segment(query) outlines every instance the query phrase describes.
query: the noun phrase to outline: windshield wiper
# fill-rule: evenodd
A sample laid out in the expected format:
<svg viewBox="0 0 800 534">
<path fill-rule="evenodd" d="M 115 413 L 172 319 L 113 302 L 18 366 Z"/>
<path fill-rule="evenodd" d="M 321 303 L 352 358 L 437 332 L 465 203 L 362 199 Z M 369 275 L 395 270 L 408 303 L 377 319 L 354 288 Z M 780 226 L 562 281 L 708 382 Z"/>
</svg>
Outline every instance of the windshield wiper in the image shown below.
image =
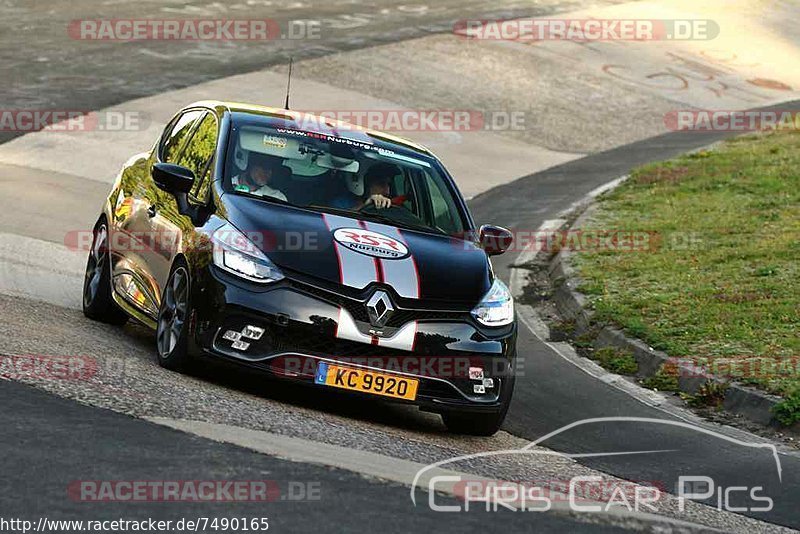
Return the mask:
<svg viewBox="0 0 800 534">
<path fill-rule="evenodd" d="M 375 213 L 368 213 L 360 212 L 359 215 L 370 220 L 373 220 L 377 222 L 381 222 L 403 228 L 428 232 L 435 233 L 440 233 L 436 229 L 429 226 L 415 224 L 403 221 L 399 221 L 390 217 Z"/>
<path fill-rule="evenodd" d="M 358 212 L 351 210 L 340 208 L 312 204 L 301 207 L 315 211 L 340 215 L 347 217 L 353 217 L 354 215 L 358 215 Z"/>
<path fill-rule="evenodd" d="M 280 204 L 287 205 L 296 206 L 289 201 L 278 198 L 266 195 L 257 195 L 250 193 L 242 191 L 238 191 L 234 190 L 233 193 L 251 198 L 257 199 Z"/>
<path fill-rule="evenodd" d="M 351 210 L 326 206 L 312 205 L 305 206 L 306 209 L 339 215 L 351 218 L 361 218 L 394 226 L 407 229 L 432 233 L 439 235 L 448 235 L 444 232 L 437 228 L 424 225 L 419 225 L 395 219 L 378 213 Z"/>
</svg>

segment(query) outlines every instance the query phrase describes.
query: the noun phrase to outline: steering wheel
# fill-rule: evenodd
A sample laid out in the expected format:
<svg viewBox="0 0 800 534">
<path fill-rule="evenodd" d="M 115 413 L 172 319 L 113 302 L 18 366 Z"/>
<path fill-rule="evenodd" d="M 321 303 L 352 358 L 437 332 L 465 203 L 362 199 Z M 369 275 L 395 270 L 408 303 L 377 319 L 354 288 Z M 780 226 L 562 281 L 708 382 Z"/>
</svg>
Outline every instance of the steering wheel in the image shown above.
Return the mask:
<svg viewBox="0 0 800 534">
<path fill-rule="evenodd" d="M 358 211 L 378 213 L 390 211 L 394 211 L 402 209 L 402 210 L 407 211 L 402 206 L 394 205 L 394 204 L 386 208 L 379 208 L 373 203 L 371 202 L 361 207 Z"/>
<path fill-rule="evenodd" d="M 407 199 L 407 195 L 399 195 L 401 196 L 396 196 L 390 199 L 391 205 L 387 208 L 382 208 L 382 210 L 397 208 L 401 208 L 406 211 L 410 211 L 402 205 Z M 373 202 L 369 202 L 360 208 L 359 211 L 363 211 L 369 208 L 377 211 L 378 209 Z"/>
<path fill-rule="evenodd" d="M 384 214 L 395 219 L 399 222 L 404 222 L 410 224 L 419 225 L 423 223 L 421 219 L 417 217 L 414 213 L 404 206 L 393 204 L 387 208 L 378 209 L 373 203 L 371 203 L 364 206 L 359 210 L 367 213 Z"/>
</svg>

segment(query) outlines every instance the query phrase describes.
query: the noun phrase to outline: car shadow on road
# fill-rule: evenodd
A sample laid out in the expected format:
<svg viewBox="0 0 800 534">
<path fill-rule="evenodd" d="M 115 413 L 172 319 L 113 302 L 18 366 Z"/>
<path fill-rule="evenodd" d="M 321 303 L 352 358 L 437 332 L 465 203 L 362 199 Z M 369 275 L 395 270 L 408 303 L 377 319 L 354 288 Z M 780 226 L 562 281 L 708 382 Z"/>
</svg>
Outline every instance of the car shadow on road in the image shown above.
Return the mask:
<svg viewBox="0 0 800 534">
<path fill-rule="evenodd" d="M 416 432 L 427 433 L 448 434 L 438 415 L 423 412 L 414 406 L 364 397 L 357 394 L 335 391 L 310 384 L 300 383 L 272 376 L 260 371 L 226 360 L 204 357 L 196 359 L 192 366 L 185 374 L 197 379 L 264 399 L 339 416 Z M 149 353 L 152 365 L 157 367 L 154 334 L 148 329 L 135 323 L 124 327 L 124 336 Z M 157 369 L 157 372 L 171 373 L 165 369 Z"/>
</svg>

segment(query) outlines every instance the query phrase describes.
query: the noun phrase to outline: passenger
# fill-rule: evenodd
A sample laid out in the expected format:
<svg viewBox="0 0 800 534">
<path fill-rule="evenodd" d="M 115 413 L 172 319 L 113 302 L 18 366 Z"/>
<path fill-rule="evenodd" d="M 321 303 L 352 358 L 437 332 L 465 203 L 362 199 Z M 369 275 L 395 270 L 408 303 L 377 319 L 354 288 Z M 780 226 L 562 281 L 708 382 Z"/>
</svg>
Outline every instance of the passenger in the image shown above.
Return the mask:
<svg viewBox="0 0 800 534">
<path fill-rule="evenodd" d="M 281 200 L 288 201 L 284 193 L 270 185 L 277 168 L 282 165 L 282 160 L 279 158 L 255 152 L 251 152 L 249 156 L 247 169 L 244 175 L 237 175 L 232 178 L 232 184 L 236 191 L 243 191 L 254 195 L 271 197 Z"/>
</svg>

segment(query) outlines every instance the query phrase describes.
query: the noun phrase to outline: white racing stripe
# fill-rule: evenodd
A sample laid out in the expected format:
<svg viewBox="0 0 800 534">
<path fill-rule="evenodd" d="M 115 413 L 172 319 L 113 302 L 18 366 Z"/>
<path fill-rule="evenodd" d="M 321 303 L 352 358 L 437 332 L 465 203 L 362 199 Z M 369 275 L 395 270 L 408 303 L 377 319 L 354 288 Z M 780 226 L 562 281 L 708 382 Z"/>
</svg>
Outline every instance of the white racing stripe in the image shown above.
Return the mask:
<svg viewBox="0 0 800 534">
<path fill-rule="evenodd" d="M 383 259 L 379 260 L 382 267 L 384 282 L 393 288 L 401 297 L 418 299 L 420 296 L 420 284 L 419 275 L 414 257 L 412 251 L 409 255 L 405 258 L 395 260 L 391 259 Z M 372 222 L 365 222 L 366 229 L 376 232 L 385 234 L 401 242 L 411 251 L 402 234 L 398 228 Z"/>
<path fill-rule="evenodd" d="M 334 239 L 334 244 L 338 257 L 340 268 L 341 282 L 350 287 L 361 289 L 374 282 L 382 282 L 390 286 L 403 298 L 420 298 L 420 279 L 413 252 L 403 259 L 385 259 L 375 258 L 355 251 L 343 246 Z M 401 242 L 410 250 L 400 230 L 392 226 L 371 222 L 361 222 L 355 219 L 324 213 L 323 217 L 328 228 L 332 232 L 341 228 L 364 228 L 368 230 L 386 235 Z"/>
<path fill-rule="evenodd" d="M 359 342 L 367 344 L 371 344 L 373 339 L 371 335 L 362 333 L 358 328 L 353 318 L 349 312 L 343 308 L 340 308 L 336 333 L 336 338 Z"/>
<path fill-rule="evenodd" d="M 341 245 L 334 238 L 334 244 L 338 257 L 341 282 L 345 285 L 361 289 L 374 282 L 384 283 L 391 287 L 401 296 L 407 298 L 419 298 L 420 294 L 418 273 L 413 254 L 399 260 L 375 258 L 355 251 Z M 381 337 L 363 333 L 358 328 L 349 312 L 340 308 L 338 326 L 336 336 L 341 339 L 376 345 L 381 347 L 412 351 L 414 347 L 417 329 L 417 321 L 406 324 L 391 337 Z M 331 233 L 340 228 L 363 228 L 370 231 L 384 234 L 401 242 L 408 248 L 400 230 L 383 224 L 362 222 L 342 216 L 322 214 L 326 224 Z"/>
<path fill-rule="evenodd" d="M 351 314 L 343 308 L 339 308 L 338 324 L 336 334 L 336 338 L 368 344 L 372 344 L 380 347 L 411 351 L 413 350 L 417 329 L 417 322 L 415 321 L 406 324 L 392 336 L 388 337 L 384 337 L 374 336 L 361 332 L 358 328 Z"/>
<path fill-rule="evenodd" d="M 334 246 L 338 257 L 341 283 L 347 286 L 362 289 L 371 283 L 378 281 L 378 274 L 375 262 L 373 258 L 342 246 L 334 239 Z M 331 233 L 340 228 L 360 228 L 358 221 L 344 217 L 328 214 L 323 214 L 323 218 Z"/>
<path fill-rule="evenodd" d="M 413 320 L 413 322 L 405 324 L 401 329 L 392 336 L 388 338 L 378 338 L 378 345 L 382 347 L 409 351 L 413 351 L 414 347 L 417 330 L 417 322 Z"/>
</svg>

